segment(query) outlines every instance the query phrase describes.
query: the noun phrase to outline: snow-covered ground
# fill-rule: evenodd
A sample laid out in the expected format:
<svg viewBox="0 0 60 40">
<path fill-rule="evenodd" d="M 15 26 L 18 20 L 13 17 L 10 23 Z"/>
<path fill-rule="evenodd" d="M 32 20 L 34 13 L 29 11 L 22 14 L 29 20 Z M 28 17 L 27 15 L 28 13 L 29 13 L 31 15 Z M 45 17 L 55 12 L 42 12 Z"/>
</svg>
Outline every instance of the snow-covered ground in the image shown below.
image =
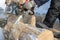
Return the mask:
<svg viewBox="0 0 60 40">
<path fill-rule="evenodd" d="M 5 4 L 5 0 L 0 0 L 0 8 L 1 6 L 4 10 L 6 6 Z"/>
<path fill-rule="evenodd" d="M 5 18 L 6 17 L 4 13 L 6 5 L 5 4 L 5 0 L 0 0 L 0 18 Z"/>
<path fill-rule="evenodd" d="M 0 18 L 5 18 L 7 16 L 5 15 L 4 15 L 5 3 L 4 5 L 5 1 L 6 0 L 0 0 Z M 0 40 L 4 40 L 3 30 L 4 29 L 0 28 Z"/>
<path fill-rule="evenodd" d="M 34 11 L 35 13 L 35 15 L 39 16 L 43 14 L 46 14 L 48 10 L 50 7 L 51 0 L 50 0 L 38 8 L 36 7 Z"/>
<path fill-rule="evenodd" d="M 6 16 L 4 13 L 5 13 L 3 8 L 0 7 L 0 19 L 3 18 L 3 19 L 7 17 Z"/>
</svg>

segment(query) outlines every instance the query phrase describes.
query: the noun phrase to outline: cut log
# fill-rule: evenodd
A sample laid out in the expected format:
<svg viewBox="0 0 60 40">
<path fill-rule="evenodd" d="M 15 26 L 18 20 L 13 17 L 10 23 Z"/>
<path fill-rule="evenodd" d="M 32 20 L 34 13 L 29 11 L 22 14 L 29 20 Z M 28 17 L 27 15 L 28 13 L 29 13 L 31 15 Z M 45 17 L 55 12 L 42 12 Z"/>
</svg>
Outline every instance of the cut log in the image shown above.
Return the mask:
<svg viewBox="0 0 60 40">
<path fill-rule="evenodd" d="M 23 40 L 23 36 L 25 35 L 27 36 L 28 34 L 31 35 L 29 34 L 36 36 L 37 39 L 40 40 L 54 40 L 53 32 L 50 31 L 45 29 L 38 29 L 38 28 L 27 25 L 20 22 L 16 24 L 14 24 L 13 29 L 19 29 L 22 35 L 23 32 L 24 35 L 19 37 L 22 37 Z M 17 27 L 17 25 L 18 25 L 18 26 Z M 27 39 L 26 38 L 26 40 L 27 40 Z M 26 34 L 27 34 L 27 35 L 26 35 Z"/>
<path fill-rule="evenodd" d="M 14 40 L 19 40 L 19 39 L 24 40 L 25 38 L 26 40 L 30 40 L 30 39 L 33 40 L 33 39 L 36 39 L 36 40 L 54 40 L 53 32 L 50 31 L 45 29 L 37 28 L 36 27 L 33 27 L 27 24 L 21 23 L 21 22 L 18 23 L 17 24 L 13 24 L 12 28 L 11 28 L 11 31 L 9 32 L 9 37 L 11 35 L 13 36 L 11 38 L 13 39 L 14 38 Z M 10 29 L 10 28 L 7 28 Z M 26 37 L 23 37 L 26 36 Z M 31 37 L 31 36 L 33 36 Z M 8 26 L 9 27 L 9 26 Z M 9 40 L 10 40 L 10 39 Z"/>
<path fill-rule="evenodd" d="M 48 30 L 45 30 L 45 31 L 41 33 L 38 37 L 38 40 L 54 40 L 54 37 L 52 32 Z"/>
</svg>

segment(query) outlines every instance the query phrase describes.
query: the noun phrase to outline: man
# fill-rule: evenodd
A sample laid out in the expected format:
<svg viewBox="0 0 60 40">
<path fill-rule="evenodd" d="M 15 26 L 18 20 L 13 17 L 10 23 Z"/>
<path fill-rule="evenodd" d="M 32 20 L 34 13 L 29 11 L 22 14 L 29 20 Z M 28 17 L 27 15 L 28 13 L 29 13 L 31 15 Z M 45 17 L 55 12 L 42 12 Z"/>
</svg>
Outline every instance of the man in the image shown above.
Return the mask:
<svg viewBox="0 0 60 40">
<path fill-rule="evenodd" d="M 51 6 L 50 4 L 51 7 L 49 9 L 45 19 L 43 22 L 44 24 L 48 26 L 49 27 L 46 27 L 47 28 L 53 28 L 53 25 L 57 17 L 58 19 L 59 17 L 59 21 L 60 19 L 59 15 L 60 17 L 60 7 L 59 3 L 60 5 L 60 0 L 51 0 Z M 44 0 L 46 1 L 42 0 L 34 0 L 38 6 L 38 7 L 47 2 L 49 0 Z M 42 1 L 42 3 L 40 2 Z M 57 37 L 59 37 L 58 35 Z M 40 24 L 40 26 L 41 26 L 41 25 Z M 45 28 L 45 25 L 44 27 Z"/>
<path fill-rule="evenodd" d="M 53 28 L 54 23 L 58 17 L 60 22 L 60 16 L 59 18 L 60 14 L 60 0 L 51 0 L 51 4 L 49 9 L 47 13 L 44 21 L 43 22 L 44 24 L 48 26 L 48 28 Z M 60 38 L 60 33 L 59 31 L 57 35 L 55 35 L 55 37 Z M 55 33 L 57 32 L 54 30 L 52 30 L 56 32 Z"/>
<path fill-rule="evenodd" d="M 53 28 L 53 25 L 57 18 L 59 18 L 59 21 L 60 19 L 60 17 L 59 17 L 60 13 L 60 7 L 59 3 L 60 5 L 60 0 L 51 0 L 51 5 L 49 9 L 47 15 L 46 13 L 46 17 L 43 23 L 47 25 L 49 28 Z"/>
</svg>

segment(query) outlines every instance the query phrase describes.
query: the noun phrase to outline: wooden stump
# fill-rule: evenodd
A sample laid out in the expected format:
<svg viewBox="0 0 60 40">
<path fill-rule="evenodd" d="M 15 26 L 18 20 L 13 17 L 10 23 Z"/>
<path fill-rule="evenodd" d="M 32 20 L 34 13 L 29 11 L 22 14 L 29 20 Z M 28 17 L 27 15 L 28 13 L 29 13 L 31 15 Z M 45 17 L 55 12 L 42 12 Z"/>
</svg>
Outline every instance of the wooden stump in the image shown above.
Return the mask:
<svg viewBox="0 0 60 40">
<path fill-rule="evenodd" d="M 52 32 L 48 30 L 43 31 L 39 36 L 38 34 L 38 40 L 54 40 L 54 37 Z"/>
</svg>

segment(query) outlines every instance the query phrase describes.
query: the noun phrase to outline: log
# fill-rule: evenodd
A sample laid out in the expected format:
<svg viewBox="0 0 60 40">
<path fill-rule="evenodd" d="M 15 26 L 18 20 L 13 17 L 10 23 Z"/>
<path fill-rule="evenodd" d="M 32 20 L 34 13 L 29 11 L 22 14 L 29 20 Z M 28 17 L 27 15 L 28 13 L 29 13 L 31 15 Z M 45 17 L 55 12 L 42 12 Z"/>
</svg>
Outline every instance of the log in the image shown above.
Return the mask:
<svg viewBox="0 0 60 40">
<path fill-rule="evenodd" d="M 20 22 L 16 24 L 13 24 L 12 28 L 11 29 L 10 33 L 9 33 L 9 36 L 10 36 L 10 34 L 13 36 L 11 37 L 13 39 L 14 38 L 14 40 L 18 40 L 21 39 L 21 40 L 24 40 L 24 38 L 26 38 L 26 40 L 33 40 L 33 39 L 37 39 L 37 40 L 54 40 L 53 32 L 50 31 L 45 29 L 37 28 L 36 27 L 33 27 L 27 24 L 25 24 Z M 31 34 L 32 38 L 30 37 Z M 8 28 L 9 30 L 10 28 Z M 11 40 L 10 38 L 9 40 Z M 23 36 L 26 36 L 26 37 Z M 9 27 L 9 26 L 8 27 Z"/>
<path fill-rule="evenodd" d="M 54 37 L 52 32 L 48 30 L 45 30 L 45 31 L 38 35 L 38 40 L 54 40 Z"/>
<path fill-rule="evenodd" d="M 33 35 L 36 36 L 37 39 L 39 40 L 54 40 L 53 32 L 51 32 L 52 31 L 46 30 L 46 29 L 41 29 L 42 28 L 39 29 L 35 27 L 33 27 L 29 25 L 20 22 L 16 24 L 14 24 L 13 29 L 19 29 L 21 33 L 19 34 L 22 35 L 22 36 L 20 36 L 22 38 L 22 40 L 25 40 L 23 38 L 25 38 L 23 36 L 26 35 L 27 36 L 28 34 L 31 34 Z M 24 34 L 24 35 L 21 34 Z M 17 26 L 17 25 L 19 25 Z M 26 35 L 27 34 L 27 35 Z"/>
</svg>

